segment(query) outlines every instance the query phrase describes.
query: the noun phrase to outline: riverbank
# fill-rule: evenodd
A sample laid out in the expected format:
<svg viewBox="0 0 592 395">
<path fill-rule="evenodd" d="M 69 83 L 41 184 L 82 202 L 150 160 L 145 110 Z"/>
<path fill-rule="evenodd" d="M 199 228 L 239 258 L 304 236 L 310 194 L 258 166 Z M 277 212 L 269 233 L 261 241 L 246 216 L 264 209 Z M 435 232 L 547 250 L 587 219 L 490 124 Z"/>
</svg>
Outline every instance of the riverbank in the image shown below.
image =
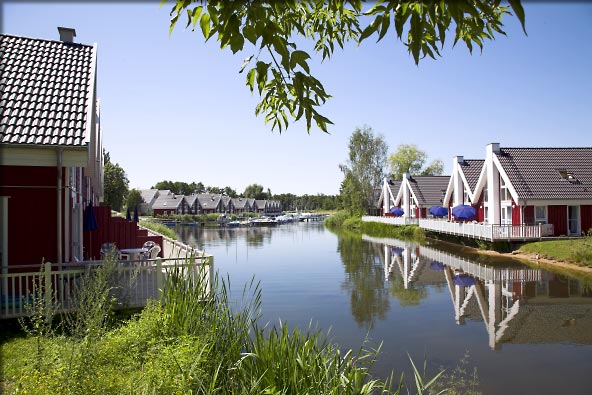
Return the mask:
<svg viewBox="0 0 592 395">
<path fill-rule="evenodd" d="M 396 226 L 374 222 L 363 222 L 360 217 L 352 216 L 341 210 L 325 222 L 328 227 L 336 227 L 377 237 L 412 238 L 419 241 L 428 238 L 444 243 L 469 249 L 473 252 L 484 255 L 515 258 L 532 265 L 541 265 L 550 268 L 556 268 L 586 275 L 592 275 L 592 236 L 579 239 L 541 241 L 523 244 L 518 250 L 497 251 L 487 247 L 496 247 L 482 241 L 472 240 L 468 244 L 465 239 L 462 243 L 457 242 L 458 238 L 454 237 L 450 240 L 441 236 L 432 238 L 433 234 L 414 225 Z M 506 247 L 505 243 L 502 247 Z"/>
<path fill-rule="evenodd" d="M 369 374 L 379 351 L 367 348 L 355 352 L 341 349 L 317 328 L 289 329 L 286 324 L 259 326 L 258 321 L 261 310 L 261 289 L 254 279 L 243 288 L 243 298 L 237 301 L 229 296 L 229 284 L 217 276 L 210 282 L 202 272 L 175 270 L 166 277 L 161 301 L 152 301 L 138 315 L 115 317 L 113 309 L 114 300 L 111 281 L 118 261 L 108 259 L 93 276 L 82 277 L 78 309 L 64 316 L 56 316 L 42 288 L 36 290 L 42 295 L 31 308 L 31 316 L 24 320 L 24 331 L 19 331 L 13 321 L 12 334 L 3 333 L 0 340 L 0 393 L 47 394 L 109 394 L 132 393 L 144 394 L 195 393 L 208 394 L 221 393 L 237 395 L 267 393 L 273 388 L 289 394 L 356 393 L 400 394 L 404 390 L 397 387 L 397 378 L 392 375 L 383 380 Z M 432 380 L 414 369 L 414 374 L 427 382 Z M 428 389 L 422 386 L 417 392 Z"/>
</svg>

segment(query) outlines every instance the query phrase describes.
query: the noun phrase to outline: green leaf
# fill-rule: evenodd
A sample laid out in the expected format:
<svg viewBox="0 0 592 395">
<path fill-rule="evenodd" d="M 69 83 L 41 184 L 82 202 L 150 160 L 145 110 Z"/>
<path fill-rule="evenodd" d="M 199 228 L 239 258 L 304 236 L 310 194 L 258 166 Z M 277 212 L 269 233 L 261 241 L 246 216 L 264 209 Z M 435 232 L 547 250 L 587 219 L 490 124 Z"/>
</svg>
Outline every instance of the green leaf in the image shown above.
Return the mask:
<svg viewBox="0 0 592 395">
<path fill-rule="evenodd" d="M 306 61 L 306 60 L 310 58 L 310 55 L 306 52 L 301 50 L 297 50 L 293 52 L 292 53 L 290 59 L 290 69 L 294 69 L 296 65 L 301 65 L 299 66 L 308 73 L 310 73 L 309 67 Z"/>
<path fill-rule="evenodd" d="M 238 51 L 243 49 L 244 43 L 244 37 L 240 34 L 233 34 L 230 39 L 230 43 L 231 51 L 234 53 L 238 52 Z"/>
<path fill-rule="evenodd" d="M 195 27 L 198 21 L 201 14 L 203 7 L 201 6 L 199 6 L 194 8 L 192 17 L 193 27 Z"/>
<path fill-rule="evenodd" d="M 390 13 L 387 12 L 382 19 L 382 23 L 381 24 L 379 37 L 377 41 L 378 42 L 382 40 L 382 39 L 386 34 L 389 28 L 390 24 Z"/>
<path fill-rule="evenodd" d="M 255 29 L 252 25 L 246 25 L 243 29 L 243 36 L 250 42 L 255 46 L 258 38 Z"/>
<path fill-rule="evenodd" d="M 520 1 L 521 0 L 508 0 L 508 1 L 514 12 L 518 18 L 521 23 L 524 32 L 527 36 L 527 34 L 525 26 L 525 13 Z"/>
<path fill-rule="evenodd" d="M 200 26 L 205 39 L 208 40 L 210 36 L 210 16 L 208 13 L 204 13 L 206 14 L 203 14 L 200 20 Z"/>
<path fill-rule="evenodd" d="M 247 73 L 246 81 L 246 85 L 250 88 L 251 93 L 253 92 L 255 84 L 256 70 L 257 69 L 253 68 Z"/>
<path fill-rule="evenodd" d="M 376 32 L 382 21 L 382 15 L 377 15 L 375 19 L 365 28 L 360 37 L 359 40 L 360 43 L 365 39 L 367 38 L 375 32 Z"/>
</svg>

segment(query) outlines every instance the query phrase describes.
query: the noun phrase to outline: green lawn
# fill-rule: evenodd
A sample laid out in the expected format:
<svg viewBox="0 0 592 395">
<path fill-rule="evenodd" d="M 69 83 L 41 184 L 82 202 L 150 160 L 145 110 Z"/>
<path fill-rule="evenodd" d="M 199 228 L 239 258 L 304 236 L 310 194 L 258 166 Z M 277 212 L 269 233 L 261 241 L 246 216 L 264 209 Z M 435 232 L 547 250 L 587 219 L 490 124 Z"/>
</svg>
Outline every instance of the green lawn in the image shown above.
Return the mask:
<svg viewBox="0 0 592 395">
<path fill-rule="evenodd" d="M 543 258 L 547 258 L 560 260 L 573 263 L 584 266 L 592 266 L 592 236 L 580 239 L 557 240 L 534 242 L 523 245 L 519 250 L 522 252 L 534 254 L 538 254 Z"/>
</svg>

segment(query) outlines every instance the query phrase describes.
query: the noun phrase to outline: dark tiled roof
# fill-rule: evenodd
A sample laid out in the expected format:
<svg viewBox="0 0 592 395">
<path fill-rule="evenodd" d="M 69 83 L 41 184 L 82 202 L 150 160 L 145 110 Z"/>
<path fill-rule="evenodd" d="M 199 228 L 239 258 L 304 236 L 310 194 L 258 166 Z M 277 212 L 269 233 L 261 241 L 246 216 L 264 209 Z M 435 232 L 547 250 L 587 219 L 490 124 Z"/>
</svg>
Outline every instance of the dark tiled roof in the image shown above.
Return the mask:
<svg viewBox="0 0 592 395">
<path fill-rule="evenodd" d="M 441 205 L 444 194 L 447 189 L 450 177 L 451 176 L 414 176 L 409 180 L 411 188 L 418 201 L 419 205 L 424 206 L 428 206 Z"/>
<path fill-rule="evenodd" d="M 184 199 L 184 195 L 162 195 L 157 198 L 152 207 L 154 209 L 177 209 Z"/>
<path fill-rule="evenodd" d="M 158 190 L 154 189 L 147 189 L 145 190 L 140 190 L 141 195 L 144 203 L 150 203 L 154 198 L 156 194 L 157 196 Z"/>
<path fill-rule="evenodd" d="M 90 106 L 89 92 L 94 83 L 92 79 L 95 55 L 92 46 L 74 43 L 27 38 L 1 34 L 0 39 L 0 93 L 0 141 L 4 144 L 18 144 L 86 146 L 85 137 L 88 110 Z"/>
<path fill-rule="evenodd" d="M 592 148 L 502 148 L 497 156 L 504 170 L 507 174 L 520 199 L 592 199 Z M 562 177 L 560 170 L 573 174 L 575 178 L 572 182 Z"/>
<path fill-rule="evenodd" d="M 231 200 L 233 204 L 236 209 L 244 209 L 246 204 L 247 204 L 247 199 L 245 198 L 232 198 Z"/>
<path fill-rule="evenodd" d="M 191 195 L 185 196 L 185 199 L 188 205 L 191 206 L 194 204 L 197 199 L 197 195 L 193 194 Z"/>
<path fill-rule="evenodd" d="M 465 159 L 461 165 L 460 163 L 460 167 L 467 180 L 471 192 L 473 192 L 476 186 L 484 164 L 484 160 L 479 160 Z"/>
<path fill-rule="evenodd" d="M 221 195 L 219 194 L 214 194 L 204 193 L 202 194 L 198 194 L 198 199 L 200 206 L 204 209 L 215 209 L 219 206 L 220 202 Z"/>
</svg>

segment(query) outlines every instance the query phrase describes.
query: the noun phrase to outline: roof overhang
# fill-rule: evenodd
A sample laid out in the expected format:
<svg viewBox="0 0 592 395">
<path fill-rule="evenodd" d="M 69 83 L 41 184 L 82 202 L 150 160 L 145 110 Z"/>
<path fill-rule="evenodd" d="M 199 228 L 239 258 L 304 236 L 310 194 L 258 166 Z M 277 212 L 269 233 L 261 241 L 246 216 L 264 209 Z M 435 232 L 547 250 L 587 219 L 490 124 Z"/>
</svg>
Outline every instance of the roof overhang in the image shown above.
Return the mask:
<svg viewBox="0 0 592 395">
<path fill-rule="evenodd" d="M 74 146 L 66 146 L 14 145 L 4 144 L 0 146 L 0 165 L 7 166 L 39 166 L 52 167 L 57 166 L 57 150 L 62 149 L 62 161 L 63 167 L 87 167 L 89 159 L 88 156 L 88 148 L 85 146 L 72 147 Z"/>
</svg>

